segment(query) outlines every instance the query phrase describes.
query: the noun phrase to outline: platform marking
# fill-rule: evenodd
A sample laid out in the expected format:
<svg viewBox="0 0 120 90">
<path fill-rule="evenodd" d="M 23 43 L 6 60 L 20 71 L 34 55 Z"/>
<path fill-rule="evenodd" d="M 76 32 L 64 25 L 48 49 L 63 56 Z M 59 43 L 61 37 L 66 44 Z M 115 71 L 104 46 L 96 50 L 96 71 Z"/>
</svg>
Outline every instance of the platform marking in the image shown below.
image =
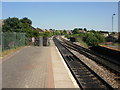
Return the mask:
<svg viewBox="0 0 120 90">
<path fill-rule="evenodd" d="M 65 62 L 59 51 L 57 47 L 56 48 L 56 49 L 64 65 L 72 81 L 75 87 L 75 88 L 79 88 L 79 87 L 71 72 L 70 71 Z"/>
</svg>

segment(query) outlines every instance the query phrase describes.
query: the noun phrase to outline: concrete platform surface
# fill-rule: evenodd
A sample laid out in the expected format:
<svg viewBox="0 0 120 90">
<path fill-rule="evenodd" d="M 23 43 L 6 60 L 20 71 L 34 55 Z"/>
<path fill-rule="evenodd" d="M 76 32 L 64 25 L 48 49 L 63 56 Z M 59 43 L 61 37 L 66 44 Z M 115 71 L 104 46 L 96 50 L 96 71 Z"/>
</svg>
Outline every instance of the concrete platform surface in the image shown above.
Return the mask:
<svg viewBox="0 0 120 90">
<path fill-rule="evenodd" d="M 56 88 L 78 88 L 78 86 L 75 80 L 69 70 L 65 62 L 60 54 L 53 41 L 51 39 L 51 51 L 52 61 L 53 71 L 54 79 L 55 85 L 54 83 L 55 87 Z"/>
<path fill-rule="evenodd" d="M 51 41 L 51 45 L 48 47 L 37 47 L 31 46 L 23 49 L 18 53 L 9 58 L 3 62 L 2 63 L 2 87 L 5 88 L 76 88 L 78 87 L 74 79 L 70 73 L 58 51 L 52 40 Z"/>
</svg>

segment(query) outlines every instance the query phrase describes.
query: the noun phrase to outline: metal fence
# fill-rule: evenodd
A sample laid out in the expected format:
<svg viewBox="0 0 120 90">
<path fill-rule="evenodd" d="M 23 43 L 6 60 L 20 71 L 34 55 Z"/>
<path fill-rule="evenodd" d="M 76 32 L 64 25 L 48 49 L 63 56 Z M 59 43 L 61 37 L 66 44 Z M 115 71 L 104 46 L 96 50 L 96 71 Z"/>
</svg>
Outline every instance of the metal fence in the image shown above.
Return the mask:
<svg viewBox="0 0 120 90">
<path fill-rule="evenodd" d="M 24 46 L 25 44 L 25 33 L 21 33 L 11 32 L 1 32 L 0 35 L 0 50 L 3 51 L 13 48 L 20 47 L 20 46 Z"/>
</svg>

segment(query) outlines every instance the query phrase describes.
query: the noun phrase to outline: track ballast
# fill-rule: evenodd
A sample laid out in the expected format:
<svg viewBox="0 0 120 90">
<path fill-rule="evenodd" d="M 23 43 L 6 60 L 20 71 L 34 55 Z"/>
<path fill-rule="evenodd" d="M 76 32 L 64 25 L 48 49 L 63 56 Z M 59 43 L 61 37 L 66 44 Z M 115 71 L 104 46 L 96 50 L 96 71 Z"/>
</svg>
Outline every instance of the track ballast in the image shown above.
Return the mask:
<svg viewBox="0 0 120 90">
<path fill-rule="evenodd" d="M 68 66 L 71 72 L 76 80 L 78 84 L 81 89 L 86 89 L 90 88 L 95 89 L 93 88 L 97 89 L 101 89 L 99 88 L 104 89 L 109 89 L 107 90 L 112 89 L 114 89 L 105 81 L 97 74 L 92 70 L 78 58 L 72 53 L 62 44 L 61 45 L 61 41 L 60 41 L 54 37 L 53 39 L 60 52 Z"/>
</svg>

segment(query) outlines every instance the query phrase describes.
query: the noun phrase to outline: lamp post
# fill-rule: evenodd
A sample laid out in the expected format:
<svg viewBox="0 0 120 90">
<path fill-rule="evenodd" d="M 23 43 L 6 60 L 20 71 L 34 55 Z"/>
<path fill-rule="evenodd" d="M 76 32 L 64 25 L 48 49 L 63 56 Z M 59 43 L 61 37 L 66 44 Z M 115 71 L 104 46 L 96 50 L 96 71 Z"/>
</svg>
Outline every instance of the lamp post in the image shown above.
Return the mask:
<svg viewBox="0 0 120 90">
<path fill-rule="evenodd" d="M 117 14 L 113 14 L 112 17 L 112 33 L 113 31 L 113 16 Z"/>
</svg>

